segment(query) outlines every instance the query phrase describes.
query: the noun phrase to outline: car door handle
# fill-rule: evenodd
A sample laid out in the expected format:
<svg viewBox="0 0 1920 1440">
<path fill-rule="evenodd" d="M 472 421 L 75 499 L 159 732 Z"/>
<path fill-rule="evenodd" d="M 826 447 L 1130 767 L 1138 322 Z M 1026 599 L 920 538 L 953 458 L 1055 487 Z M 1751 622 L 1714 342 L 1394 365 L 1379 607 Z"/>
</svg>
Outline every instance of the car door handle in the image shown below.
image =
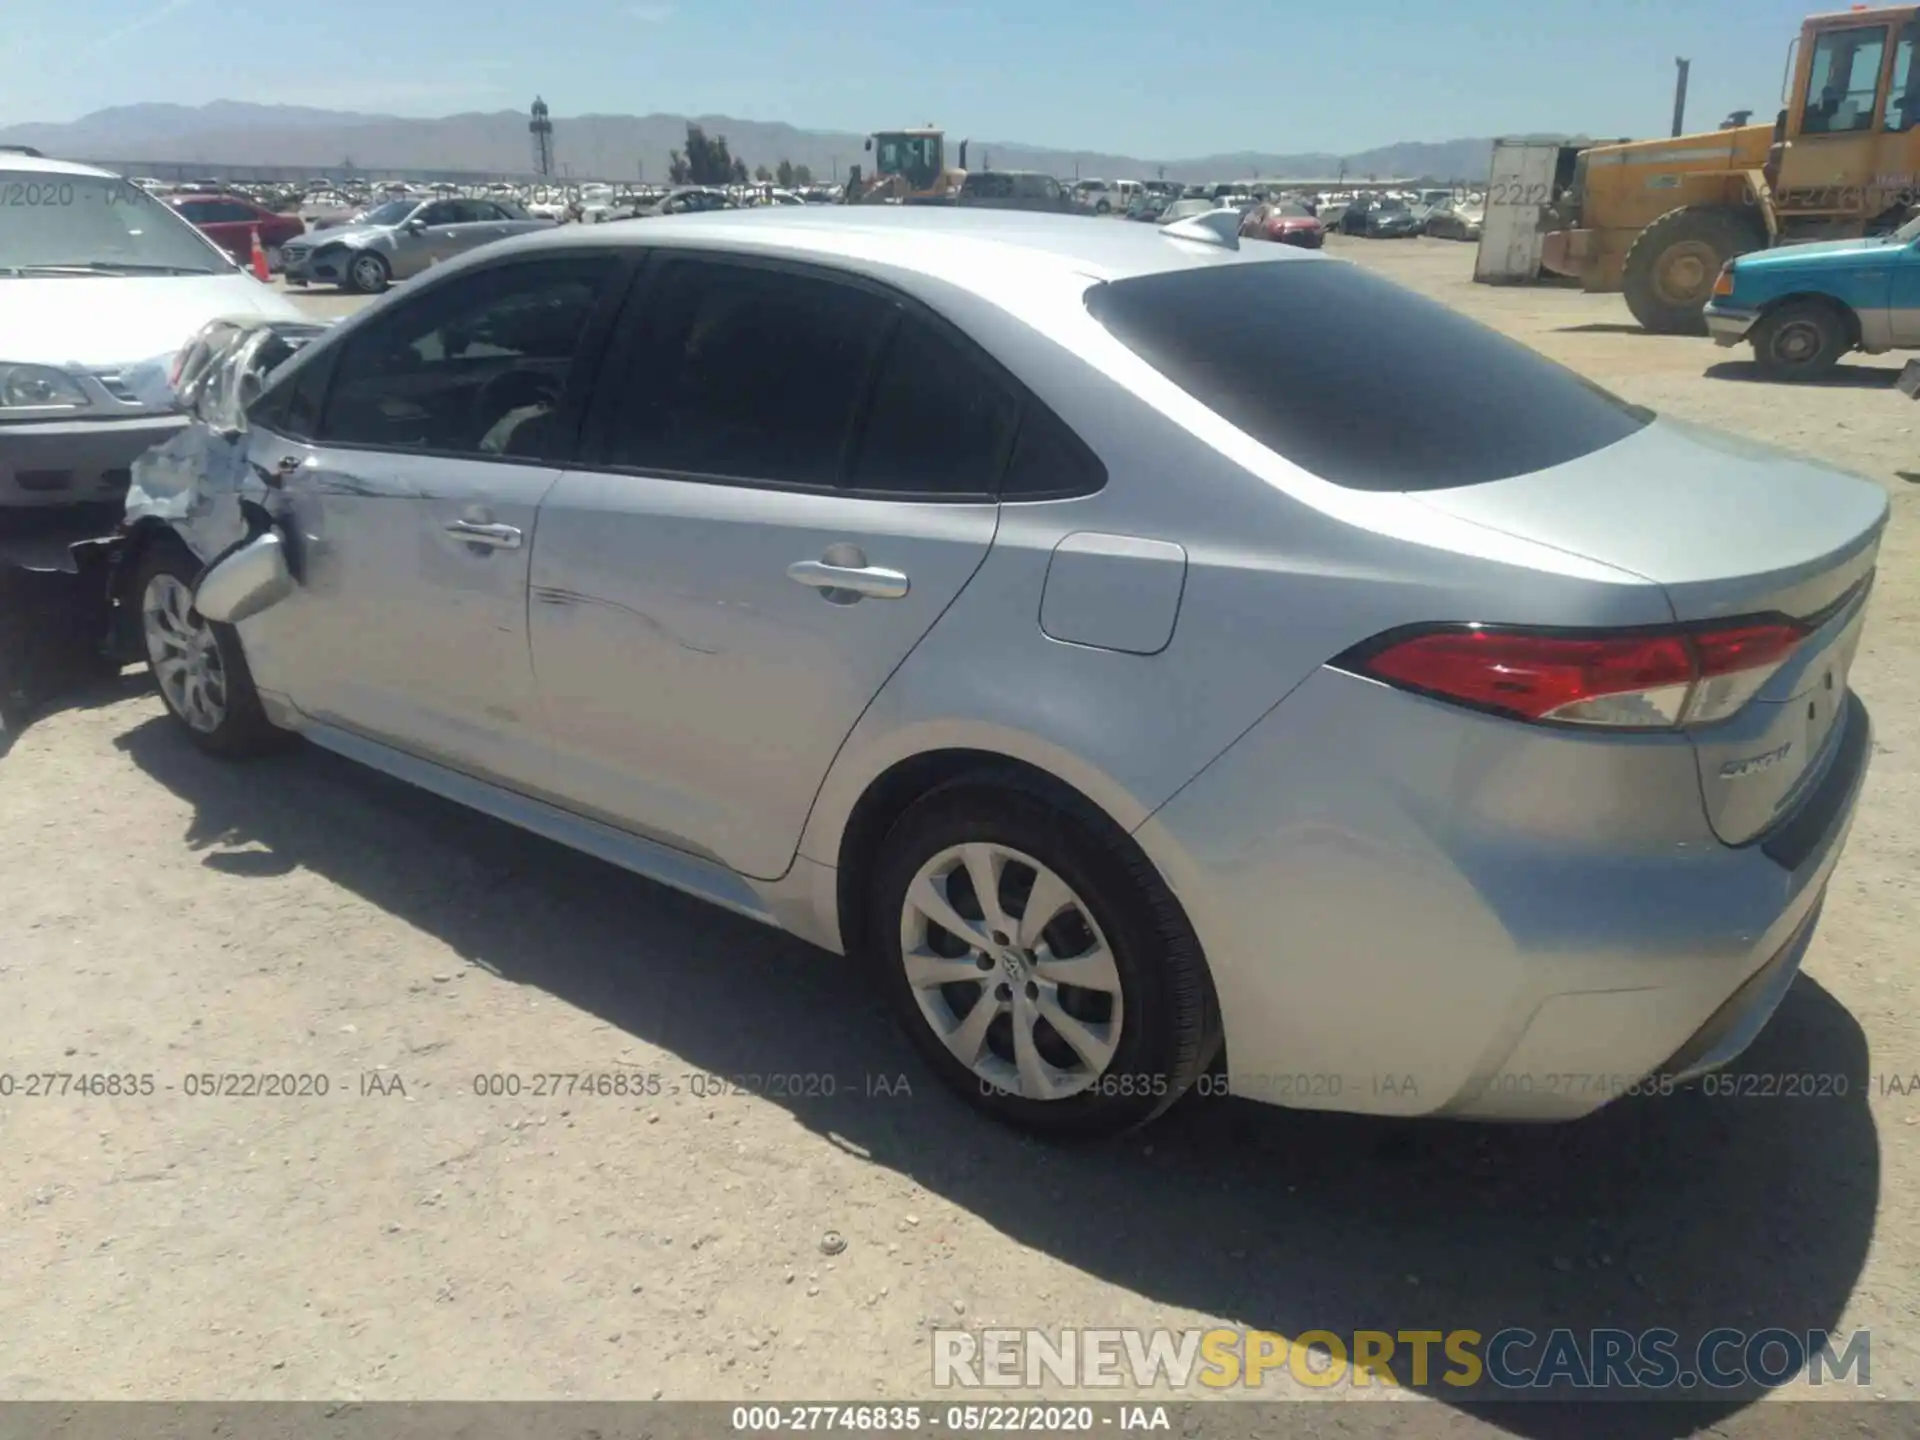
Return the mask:
<svg viewBox="0 0 1920 1440">
<path fill-rule="evenodd" d="M 860 598 L 891 599 L 904 598 L 909 592 L 910 584 L 907 576 L 900 571 L 861 564 L 836 564 L 818 560 L 804 560 L 790 565 L 786 571 L 790 579 L 822 592 L 827 599 L 841 603 L 849 603 Z"/>
<path fill-rule="evenodd" d="M 518 549 L 522 545 L 523 531 L 511 525 L 458 520 L 446 524 L 446 531 L 466 543 L 502 549 Z"/>
</svg>

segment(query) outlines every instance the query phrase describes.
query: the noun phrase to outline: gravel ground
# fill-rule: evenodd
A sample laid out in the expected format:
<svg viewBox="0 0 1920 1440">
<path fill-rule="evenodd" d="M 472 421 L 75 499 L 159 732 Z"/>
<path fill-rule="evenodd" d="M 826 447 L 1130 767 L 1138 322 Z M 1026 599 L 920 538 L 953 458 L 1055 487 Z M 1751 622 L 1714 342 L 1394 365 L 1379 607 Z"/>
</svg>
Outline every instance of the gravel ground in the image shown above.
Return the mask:
<svg viewBox="0 0 1920 1440">
<path fill-rule="evenodd" d="M 1847 1077 L 1844 1098 L 1630 1101 L 1574 1126 L 1533 1129 L 1386 1123 L 1196 1100 L 1124 1144 L 1052 1150 L 991 1127 L 933 1088 L 855 966 L 310 750 L 239 768 L 205 761 L 173 732 L 137 670 L 39 717 L 0 763 L 0 976 L 7 1070 L 153 1075 L 151 1095 L 1 1099 L 0 1396 L 11 1398 L 902 1398 L 930 1395 L 932 1326 L 1245 1324 L 1276 1331 L 1528 1326 L 1871 1328 L 1873 1394 L 1915 1398 L 1920 1202 L 1915 1196 L 1914 865 L 1920 834 L 1914 407 L 1890 387 L 1897 359 L 1846 366 L 1827 384 L 1789 389 L 1754 381 L 1740 353 L 1635 331 L 1617 297 L 1473 286 L 1469 246 L 1335 240 L 1334 247 L 1494 324 L 1634 400 L 1794 447 L 1873 475 L 1895 499 L 1871 623 L 1854 677 L 1879 726 L 1873 776 L 1803 978 L 1741 1069 Z M 193 1076 L 273 1071 L 328 1093 L 268 1098 L 192 1095 Z M 619 1075 L 629 1094 L 533 1097 L 533 1076 L 554 1071 Z M 1754 1435 L 1781 1415 L 1771 1403 L 1725 1414 L 1717 1434 Z M 1448 1426 L 1553 1434 L 1545 1410 Z M 475 1094 L 478 1076 L 517 1076 L 519 1096 Z M 357 302 L 316 294 L 302 303 L 335 314 Z M 1633 1406 L 1625 1431 L 1668 1433 Z"/>
</svg>

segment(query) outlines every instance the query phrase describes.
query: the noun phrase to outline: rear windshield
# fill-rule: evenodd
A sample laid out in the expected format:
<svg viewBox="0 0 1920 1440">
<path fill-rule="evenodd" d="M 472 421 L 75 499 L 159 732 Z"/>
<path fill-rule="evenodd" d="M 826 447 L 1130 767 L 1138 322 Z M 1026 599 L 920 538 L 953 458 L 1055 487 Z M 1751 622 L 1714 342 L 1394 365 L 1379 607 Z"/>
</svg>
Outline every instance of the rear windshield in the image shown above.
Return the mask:
<svg viewBox="0 0 1920 1440">
<path fill-rule="evenodd" d="M 1654 418 L 1528 348 L 1351 262 L 1303 259 L 1209 265 L 1109 282 L 1087 291 L 1089 311 L 1110 333 L 1187 393 L 1272 450 L 1322 478 L 1347 488 L 1375 491 L 1437 490 L 1498 480 L 1568 462 L 1624 439 Z"/>
</svg>

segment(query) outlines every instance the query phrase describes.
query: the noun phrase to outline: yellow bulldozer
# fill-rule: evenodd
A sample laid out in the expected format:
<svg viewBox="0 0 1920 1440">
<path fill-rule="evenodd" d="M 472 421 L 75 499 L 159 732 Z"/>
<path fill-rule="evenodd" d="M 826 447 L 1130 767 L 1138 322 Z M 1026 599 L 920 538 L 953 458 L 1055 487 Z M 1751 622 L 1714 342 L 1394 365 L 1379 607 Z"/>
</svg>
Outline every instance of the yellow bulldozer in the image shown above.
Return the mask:
<svg viewBox="0 0 1920 1440">
<path fill-rule="evenodd" d="M 1920 199 L 1920 7 L 1856 8 L 1807 18 L 1788 55 L 1783 106 L 1773 126 L 1731 123 L 1717 131 L 1589 148 L 1578 155 L 1571 184 L 1549 209 L 1541 261 L 1548 271 L 1580 279 L 1588 291 L 1622 291 L 1634 316 L 1649 332 L 1700 333 L 1702 312 L 1724 262 L 1741 253 L 1795 241 L 1857 237 L 1896 229 Z"/>
<path fill-rule="evenodd" d="M 866 139 L 865 150 L 874 156 L 871 175 L 863 178 L 859 166 L 850 167 L 844 194 L 845 203 L 952 204 L 958 197 L 965 179 L 968 141 L 959 142 L 956 167 L 950 168 L 945 164 L 944 131 L 930 125 L 920 128 L 875 132 Z"/>
</svg>

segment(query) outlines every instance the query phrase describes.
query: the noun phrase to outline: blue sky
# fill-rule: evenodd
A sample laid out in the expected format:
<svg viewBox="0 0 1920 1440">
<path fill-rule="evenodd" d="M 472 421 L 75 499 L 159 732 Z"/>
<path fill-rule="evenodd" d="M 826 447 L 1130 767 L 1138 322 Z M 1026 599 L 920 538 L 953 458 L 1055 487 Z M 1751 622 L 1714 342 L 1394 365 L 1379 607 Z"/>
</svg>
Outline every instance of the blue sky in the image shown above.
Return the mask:
<svg viewBox="0 0 1920 1440">
<path fill-rule="evenodd" d="M 1348 0 L 890 0 L 189 0 L 0 0 L 0 123 L 69 120 L 96 109 L 139 101 L 257 100 L 414 115 L 524 107 L 539 91 L 556 114 L 703 112 L 855 132 L 930 120 L 973 137 L 1168 159 L 1237 150 L 1353 152 L 1389 142 L 1545 130 L 1636 136 L 1666 133 L 1676 54 L 1692 58 L 1689 128 L 1710 128 L 1736 107 L 1769 118 L 1777 106 L 1786 48 L 1806 12 L 1843 6 L 1798 0 Z"/>
</svg>

